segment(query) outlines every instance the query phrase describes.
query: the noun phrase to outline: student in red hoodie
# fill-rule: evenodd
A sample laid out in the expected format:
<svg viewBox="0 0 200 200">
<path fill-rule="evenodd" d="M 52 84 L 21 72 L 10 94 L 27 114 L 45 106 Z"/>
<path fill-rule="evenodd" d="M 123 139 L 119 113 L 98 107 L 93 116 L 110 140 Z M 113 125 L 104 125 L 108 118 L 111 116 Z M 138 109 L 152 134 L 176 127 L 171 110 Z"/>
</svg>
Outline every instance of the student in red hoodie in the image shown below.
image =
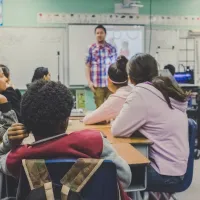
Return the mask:
<svg viewBox="0 0 200 200">
<path fill-rule="evenodd" d="M 68 121 L 73 105 L 73 101 L 71 93 L 67 87 L 62 84 L 51 81 L 45 81 L 41 80 L 32 84 L 22 98 L 21 108 L 21 112 L 24 123 L 25 129 L 22 124 L 14 124 L 3 137 L 3 141 L 0 147 L 0 170 L 4 173 L 18 178 L 19 175 L 22 159 L 47 159 L 59 157 L 68 158 L 68 157 L 83 158 L 99 158 L 111 160 L 115 163 L 117 170 L 117 174 L 121 183 L 124 188 L 128 187 L 131 181 L 131 173 L 130 168 L 126 162 L 122 158 L 118 156 L 116 152 L 108 141 L 102 135 L 100 131 L 88 130 L 78 131 L 67 135 L 65 132 L 68 125 Z M 19 145 L 24 138 L 29 135 L 23 130 L 29 130 L 26 132 L 32 132 L 38 144 L 33 146 L 25 145 Z M 41 141 L 42 139 L 46 139 L 46 141 Z M 127 197 L 122 199 L 129 199 Z"/>
</svg>

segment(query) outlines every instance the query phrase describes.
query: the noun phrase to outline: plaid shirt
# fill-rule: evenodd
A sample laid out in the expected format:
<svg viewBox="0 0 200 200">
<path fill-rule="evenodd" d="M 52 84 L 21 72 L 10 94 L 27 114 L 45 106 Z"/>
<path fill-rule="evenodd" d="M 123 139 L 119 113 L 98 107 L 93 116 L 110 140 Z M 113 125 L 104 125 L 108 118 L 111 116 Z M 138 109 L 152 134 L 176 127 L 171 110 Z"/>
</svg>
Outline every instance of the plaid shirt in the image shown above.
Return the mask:
<svg viewBox="0 0 200 200">
<path fill-rule="evenodd" d="M 94 44 L 90 46 L 87 57 L 86 58 L 86 64 L 88 64 L 89 63 L 91 68 L 90 73 L 90 77 L 95 87 L 107 87 L 108 83 L 107 84 L 108 73 L 108 69 L 110 65 L 116 62 L 117 56 L 117 52 L 115 47 L 108 43 L 106 43 L 103 45 Z"/>
</svg>

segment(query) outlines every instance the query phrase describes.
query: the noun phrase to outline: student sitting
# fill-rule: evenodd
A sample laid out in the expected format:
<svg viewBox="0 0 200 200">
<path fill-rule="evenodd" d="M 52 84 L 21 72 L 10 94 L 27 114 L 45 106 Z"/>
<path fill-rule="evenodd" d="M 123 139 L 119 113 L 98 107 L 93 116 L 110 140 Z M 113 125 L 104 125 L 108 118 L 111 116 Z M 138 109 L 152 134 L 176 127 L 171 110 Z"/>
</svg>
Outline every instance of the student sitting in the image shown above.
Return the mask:
<svg viewBox="0 0 200 200">
<path fill-rule="evenodd" d="M 7 72 L 6 68 L 9 69 L 6 67 L 1 67 L 4 65 L 0 65 L 0 78 L 4 80 L 6 83 L 6 88 L 4 90 L 0 91 L 2 95 L 4 95 L 10 104 L 12 108 L 15 112 L 17 116 L 19 122 L 20 121 L 21 121 L 20 107 L 21 97 L 20 91 L 15 90 L 10 84 L 9 79 L 7 77 L 8 74 L 6 73 L 4 74 L 5 69 Z"/>
<path fill-rule="evenodd" d="M 0 141 L 2 141 L 3 136 L 7 130 L 12 124 L 18 122 L 17 117 L 15 113 L 11 108 L 11 104 L 8 101 L 6 97 L 1 94 L 0 95 Z M 5 83 L 4 79 L 0 78 L 0 92 L 6 90 L 6 81 Z"/>
<path fill-rule="evenodd" d="M 51 79 L 51 76 L 49 72 L 48 68 L 43 67 L 39 67 L 35 69 L 34 74 L 31 81 L 32 83 L 34 82 L 42 79 L 48 81 Z M 31 84 L 27 84 L 27 89 L 30 85 Z"/>
<path fill-rule="evenodd" d="M 117 118 L 116 117 L 119 113 L 127 97 L 130 93 L 132 91 L 132 87 L 128 85 L 128 75 L 126 71 L 126 66 L 128 61 L 125 56 L 122 56 L 118 57 L 117 62 L 109 67 L 108 74 L 108 88 L 113 94 L 109 96 L 109 97 L 101 106 L 91 113 L 86 116 L 82 121 L 86 124 L 92 124 L 113 119 Z"/>
<path fill-rule="evenodd" d="M 151 161 L 151 165 L 148 169 L 148 183 L 147 190 L 151 191 L 151 188 L 157 188 L 161 186 L 175 185 L 181 182 L 186 171 L 189 153 L 188 134 L 188 121 L 186 113 L 187 105 L 187 97 L 180 87 L 178 85 L 174 85 L 169 77 L 155 77 L 158 75 L 157 62 L 153 57 L 147 54 L 139 54 L 132 57 L 128 65 L 128 72 L 131 82 L 135 85 L 134 89 L 127 99 L 120 113 L 114 122 L 111 131 L 114 136 L 126 137 L 130 137 L 137 131 L 138 131 L 154 143 L 150 147 L 150 151 L 149 156 Z"/>
<path fill-rule="evenodd" d="M 51 78 L 51 76 L 48 70 L 48 68 L 42 67 L 38 67 L 37 69 L 36 67 L 32 80 L 32 82 L 42 79 L 45 79 L 43 80 L 49 81 Z"/>
<path fill-rule="evenodd" d="M 34 134 L 36 141 L 47 138 L 47 140 L 31 147 L 28 145 L 22 145 L 18 146 L 21 142 L 27 135 L 24 130 L 23 125 L 19 124 L 13 125 L 3 137 L 3 142 L 0 146 L 0 170 L 9 175 L 17 177 L 19 176 L 22 159 L 37 159 L 60 158 L 100 158 L 110 160 L 112 160 L 116 165 L 118 175 L 123 187 L 127 188 L 131 181 L 131 173 L 130 168 L 126 162 L 122 158 L 118 156 L 116 152 L 108 141 L 102 135 L 100 131 L 87 130 L 79 131 L 69 134 L 70 135 L 65 134 L 68 124 L 69 117 L 73 106 L 73 99 L 71 93 L 68 88 L 60 83 L 49 81 L 40 80 L 32 84 L 31 85 L 23 96 L 21 106 L 21 111 L 25 128 Z M 48 137 L 54 137 L 60 134 L 64 134 L 57 138 L 52 139 Z"/>
<path fill-rule="evenodd" d="M 164 69 L 167 69 L 171 74 L 173 77 L 175 74 L 175 67 L 173 65 L 169 64 L 165 66 Z"/>
</svg>

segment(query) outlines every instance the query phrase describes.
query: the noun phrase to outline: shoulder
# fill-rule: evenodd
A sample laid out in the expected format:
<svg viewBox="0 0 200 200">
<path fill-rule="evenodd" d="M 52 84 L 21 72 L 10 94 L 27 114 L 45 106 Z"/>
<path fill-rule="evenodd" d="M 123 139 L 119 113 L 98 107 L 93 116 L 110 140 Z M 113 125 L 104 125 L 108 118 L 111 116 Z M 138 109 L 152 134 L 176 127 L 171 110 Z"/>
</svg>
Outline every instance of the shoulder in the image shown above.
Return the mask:
<svg viewBox="0 0 200 200">
<path fill-rule="evenodd" d="M 150 95 L 154 94 L 155 96 L 155 94 L 159 96 L 161 95 L 162 96 L 160 91 L 153 86 L 153 85 L 146 83 L 141 83 L 137 85 L 133 88 L 135 88 L 134 90 L 139 93 L 142 94 L 146 95 Z"/>
<path fill-rule="evenodd" d="M 89 46 L 89 50 L 95 49 L 97 47 L 96 43 L 94 43 Z"/>
<path fill-rule="evenodd" d="M 132 92 L 133 88 L 130 86 L 125 86 L 120 88 L 115 92 L 117 93 L 110 95 L 116 97 L 127 98 L 127 96 Z"/>
<path fill-rule="evenodd" d="M 82 144 L 87 145 L 91 145 L 90 142 L 92 142 L 94 144 L 100 144 L 101 146 L 102 142 L 102 139 L 101 132 L 97 130 L 96 130 L 84 129 L 86 130 L 82 130 L 73 132 L 72 133 L 68 135 L 68 140 L 74 140 L 75 137 L 77 139 L 75 140 L 80 140 Z"/>
<path fill-rule="evenodd" d="M 1 93 L 7 97 L 10 96 L 8 97 L 15 95 L 16 92 L 15 91 L 12 87 L 9 87 L 4 91 Z"/>
<path fill-rule="evenodd" d="M 128 94 L 127 99 L 126 101 L 130 102 L 134 101 L 133 102 L 137 99 L 142 102 L 145 98 L 144 98 L 146 94 L 145 88 L 143 88 L 143 85 L 139 86 L 140 85 L 139 83 L 138 87 L 136 86 L 131 89 L 129 95 Z"/>
<path fill-rule="evenodd" d="M 133 87 L 129 85 L 127 86 L 125 86 L 124 89 L 125 91 L 130 92 L 132 91 L 134 87 Z"/>
<path fill-rule="evenodd" d="M 106 42 L 106 47 L 112 49 L 116 49 L 114 46 L 109 43 Z"/>
</svg>

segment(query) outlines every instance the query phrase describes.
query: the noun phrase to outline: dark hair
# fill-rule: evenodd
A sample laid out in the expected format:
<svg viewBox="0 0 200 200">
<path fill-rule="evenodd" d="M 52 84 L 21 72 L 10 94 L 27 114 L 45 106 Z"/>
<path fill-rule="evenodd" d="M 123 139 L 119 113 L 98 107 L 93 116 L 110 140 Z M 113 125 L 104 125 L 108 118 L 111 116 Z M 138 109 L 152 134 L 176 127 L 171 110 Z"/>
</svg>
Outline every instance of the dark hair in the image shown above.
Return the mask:
<svg viewBox="0 0 200 200">
<path fill-rule="evenodd" d="M 128 62 L 128 59 L 124 56 L 119 56 L 117 59 L 116 63 L 113 64 L 109 67 L 108 71 L 108 75 L 111 80 L 112 81 L 114 85 L 119 86 L 124 86 L 128 85 L 128 75 L 126 70 L 126 66 Z"/>
<path fill-rule="evenodd" d="M 128 72 L 130 79 L 136 83 L 137 84 L 149 81 L 150 83 L 154 77 L 158 76 L 158 68 L 156 60 L 150 55 L 141 53 L 142 54 L 137 54 L 131 58 L 128 64 Z"/>
<path fill-rule="evenodd" d="M 43 67 L 39 67 L 35 69 L 34 74 L 32 80 L 32 82 L 42 79 L 43 77 L 48 75 L 49 71 L 48 72 L 48 68 Z"/>
<path fill-rule="evenodd" d="M 1 68 L 6 78 L 9 78 L 10 74 L 10 71 L 8 67 L 2 64 L 0 64 L 0 68 Z"/>
<path fill-rule="evenodd" d="M 168 77 L 158 76 L 160 77 L 155 77 L 152 81 L 152 85 L 162 93 L 168 105 L 171 109 L 173 109 L 171 104 L 170 97 L 180 102 L 184 102 L 187 101 L 187 97 L 188 97 L 184 91 L 178 86 L 178 84 L 173 83 L 173 81 Z"/>
<path fill-rule="evenodd" d="M 95 28 L 95 32 L 96 34 L 96 30 L 99 29 L 103 29 L 106 35 L 107 32 L 106 29 L 103 25 L 99 25 Z"/>
<path fill-rule="evenodd" d="M 62 84 L 57 82 L 40 80 L 31 84 L 27 91 L 23 96 L 21 104 L 21 113 L 23 122 L 25 126 L 28 131 L 32 131 L 33 135 L 42 137 L 46 137 L 53 136 L 57 134 L 65 133 L 67 126 L 67 120 L 70 115 L 73 105 L 73 100 L 72 95 L 70 91 L 66 86 Z"/>
<path fill-rule="evenodd" d="M 168 69 L 173 76 L 174 76 L 175 72 L 175 67 L 173 65 L 169 64 L 165 66 L 164 69 Z"/>
</svg>

